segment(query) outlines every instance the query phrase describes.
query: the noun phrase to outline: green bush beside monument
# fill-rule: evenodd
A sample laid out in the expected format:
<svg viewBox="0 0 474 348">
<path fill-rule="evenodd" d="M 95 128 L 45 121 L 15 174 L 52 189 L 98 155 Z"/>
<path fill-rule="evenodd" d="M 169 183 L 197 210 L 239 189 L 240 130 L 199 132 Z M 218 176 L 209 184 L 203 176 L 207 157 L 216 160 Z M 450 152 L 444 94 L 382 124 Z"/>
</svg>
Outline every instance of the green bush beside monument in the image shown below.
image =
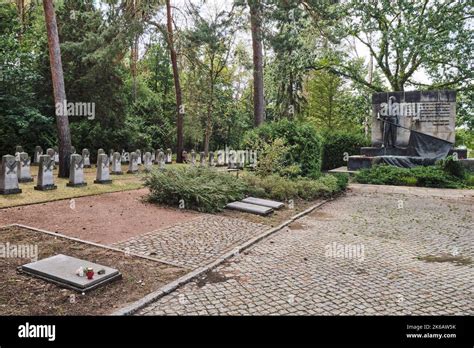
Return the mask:
<svg viewBox="0 0 474 348">
<path fill-rule="evenodd" d="M 328 170 L 348 165 L 347 164 L 347 159 L 345 158 L 345 154 L 349 155 L 355 155 L 359 154 L 360 148 L 365 147 L 370 145 L 370 140 L 364 137 L 364 135 L 360 133 L 353 133 L 345 131 L 340 131 L 336 132 L 326 132 L 324 135 L 324 140 L 322 156 L 322 170 Z"/>
<path fill-rule="evenodd" d="M 358 172 L 355 177 L 356 182 L 365 184 L 388 185 L 413 186 L 441 188 L 470 188 L 474 187 L 474 175 L 465 171 L 460 162 L 453 159 L 454 158 L 450 156 L 445 159 L 437 162 L 435 166 L 420 166 L 412 168 L 403 168 L 387 165 L 376 165 L 369 169 L 364 169 Z"/>
</svg>

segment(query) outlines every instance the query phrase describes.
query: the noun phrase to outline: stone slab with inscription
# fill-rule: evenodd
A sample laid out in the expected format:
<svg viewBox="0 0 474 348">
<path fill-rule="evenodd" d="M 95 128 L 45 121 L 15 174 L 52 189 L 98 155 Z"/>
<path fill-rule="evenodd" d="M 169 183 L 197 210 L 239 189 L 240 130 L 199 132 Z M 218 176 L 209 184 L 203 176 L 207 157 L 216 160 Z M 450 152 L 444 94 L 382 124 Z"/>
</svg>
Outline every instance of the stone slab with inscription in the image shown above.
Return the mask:
<svg viewBox="0 0 474 348">
<path fill-rule="evenodd" d="M 456 93 L 454 90 L 437 90 L 435 91 L 413 91 L 391 92 L 374 93 L 372 96 L 372 146 L 377 147 L 383 145 L 383 122 L 382 120 L 384 116 L 393 116 L 398 118 L 399 125 L 405 128 L 398 128 L 396 146 L 405 147 L 408 145 L 410 130 L 412 130 L 454 143 L 455 139 Z"/>
<path fill-rule="evenodd" d="M 58 254 L 53 256 L 34 262 L 21 266 L 19 270 L 34 276 L 57 284 L 66 287 L 83 292 L 91 290 L 122 277 L 121 273 L 116 269 L 65 255 Z M 80 267 L 87 268 L 92 268 L 94 272 L 92 279 L 89 279 L 85 276 L 80 276 L 75 273 Z"/>
</svg>

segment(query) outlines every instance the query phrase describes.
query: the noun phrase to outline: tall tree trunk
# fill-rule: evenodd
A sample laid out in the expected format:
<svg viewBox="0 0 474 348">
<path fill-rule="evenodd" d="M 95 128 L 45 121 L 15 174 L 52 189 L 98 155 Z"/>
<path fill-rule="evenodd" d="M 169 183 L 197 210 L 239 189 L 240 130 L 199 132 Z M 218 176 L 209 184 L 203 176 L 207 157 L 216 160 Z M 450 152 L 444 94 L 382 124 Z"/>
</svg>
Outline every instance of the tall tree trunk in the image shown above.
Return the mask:
<svg viewBox="0 0 474 348">
<path fill-rule="evenodd" d="M 132 93 L 133 99 L 135 102 L 137 95 L 137 72 L 138 52 L 138 34 L 134 39 L 131 48 L 131 72 L 133 84 L 132 89 Z"/>
<path fill-rule="evenodd" d="M 263 62 L 262 39 L 262 12 L 260 0 L 248 0 L 250 11 L 251 32 L 252 36 L 253 60 L 253 81 L 254 89 L 253 87 L 254 115 L 254 125 L 257 126 L 261 125 L 264 121 L 265 116 L 264 96 L 263 71 Z"/>
<path fill-rule="evenodd" d="M 21 43 L 25 30 L 25 11 L 26 13 L 25 5 L 25 1 L 23 0 L 16 0 L 17 11 L 21 25 L 21 30 L 19 34 L 19 40 Z"/>
<path fill-rule="evenodd" d="M 209 146 L 212 129 L 212 120 L 213 106 L 214 88 L 214 84 L 215 82 L 212 76 L 213 75 L 213 71 L 211 68 L 211 73 L 210 96 L 210 100 L 208 104 L 206 122 L 205 134 L 204 145 L 204 150 L 206 158 L 207 158 L 209 151 Z"/>
<path fill-rule="evenodd" d="M 43 4 L 45 15 L 45 19 L 47 32 L 52 79 L 55 105 L 62 104 L 66 101 L 66 97 L 60 48 L 57 25 L 55 13 L 53 4 L 53 0 L 43 0 Z M 67 178 L 69 175 L 69 169 L 71 146 L 71 139 L 68 119 L 67 110 L 63 110 L 62 114 L 56 114 L 56 118 L 59 140 L 59 171 L 58 176 L 62 178 Z"/>
<path fill-rule="evenodd" d="M 368 83 L 371 84 L 372 84 L 373 80 L 373 57 L 371 54 L 369 58 L 368 75 Z M 364 133 L 366 138 L 368 137 L 369 133 L 369 115 L 371 110 L 369 109 L 367 112 L 367 113 L 364 120 Z"/>
<path fill-rule="evenodd" d="M 173 27 L 171 9 L 170 0 L 166 0 L 167 16 L 167 30 L 168 44 L 172 66 L 176 98 L 177 118 L 177 163 L 183 163 L 182 153 L 184 149 L 183 125 L 184 119 L 184 105 L 182 105 L 182 92 L 180 84 L 179 73 L 177 61 L 177 56 L 176 51 L 174 47 L 173 32 Z"/>
</svg>

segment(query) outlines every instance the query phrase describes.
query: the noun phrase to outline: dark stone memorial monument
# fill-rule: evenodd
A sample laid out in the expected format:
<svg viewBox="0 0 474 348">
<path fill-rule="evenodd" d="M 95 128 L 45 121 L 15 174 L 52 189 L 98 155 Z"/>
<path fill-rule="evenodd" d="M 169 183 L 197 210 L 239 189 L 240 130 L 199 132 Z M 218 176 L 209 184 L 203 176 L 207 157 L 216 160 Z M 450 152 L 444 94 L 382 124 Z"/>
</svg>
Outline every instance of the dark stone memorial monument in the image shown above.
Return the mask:
<svg viewBox="0 0 474 348">
<path fill-rule="evenodd" d="M 466 149 L 454 149 L 455 133 L 456 99 L 456 91 L 450 90 L 440 90 L 438 91 L 423 91 L 389 92 L 376 93 L 372 95 L 372 147 L 362 147 L 360 156 L 350 156 L 348 162 L 348 170 L 353 171 L 365 168 L 369 168 L 374 164 L 387 164 L 408 168 L 420 165 L 432 165 L 438 160 L 446 157 L 455 153 L 459 160 L 467 157 Z"/>
</svg>

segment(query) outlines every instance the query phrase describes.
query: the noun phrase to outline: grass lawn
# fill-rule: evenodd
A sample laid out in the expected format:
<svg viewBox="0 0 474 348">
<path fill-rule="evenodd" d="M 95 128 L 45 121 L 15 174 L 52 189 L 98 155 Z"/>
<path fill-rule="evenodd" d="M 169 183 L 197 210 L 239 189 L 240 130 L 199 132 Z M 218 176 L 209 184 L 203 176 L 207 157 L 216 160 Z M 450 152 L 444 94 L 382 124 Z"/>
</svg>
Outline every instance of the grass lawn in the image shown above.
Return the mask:
<svg viewBox="0 0 474 348">
<path fill-rule="evenodd" d="M 37 203 L 41 203 L 58 200 L 100 194 L 105 193 L 138 189 L 144 187 L 142 179 L 147 175 L 143 171 L 143 165 L 139 174 L 126 174 L 127 165 L 122 165 L 123 175 L 111 175 L 112 184 L 93 184 L 96 177 L 96 168 L 85 168 L 84 170 L 87 186 L 75 188 L 65 186 L 69 179 L 57 178 L 57 169 L 54 171 L 56 190 L 48 191 L 43 191 L 33 190 L 37 182 L 37 176 L 38 166 L 32 166 L 30 171 L 35 181 L 28 183 L 19 183 L 22 190 L 22 194 L 0 195 L 0 208 L 10 207 Z M 173 167 L 180 165 L 176 164 L 166 165 Z M 154 169 L 159 168 L 155 164 Z"/>
</svg>

